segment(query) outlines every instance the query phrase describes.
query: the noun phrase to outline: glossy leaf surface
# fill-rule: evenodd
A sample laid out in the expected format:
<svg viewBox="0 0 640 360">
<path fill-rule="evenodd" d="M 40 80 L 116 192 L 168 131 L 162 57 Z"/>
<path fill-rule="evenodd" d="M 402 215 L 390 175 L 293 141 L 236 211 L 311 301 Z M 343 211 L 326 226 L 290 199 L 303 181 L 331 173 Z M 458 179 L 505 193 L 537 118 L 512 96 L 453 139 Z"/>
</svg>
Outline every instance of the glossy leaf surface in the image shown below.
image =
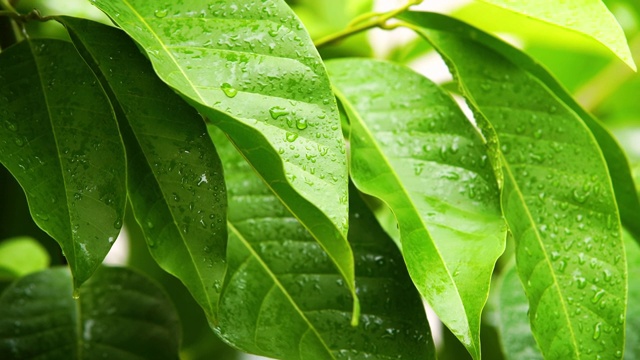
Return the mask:
<svg viewBox="0 0 640 360">
<path fill-rule="evenodd" d="M 631 68 L 637 70 L 624 33 L 616 19 L 601 0 L 572 0 L 568 1 L 540 0 L 534 2 L 505 0 L 481 0 L 518 13 L 574 31 L 581 33 L 596 40 L 608 48 Z"/>
<path fill-rule="evenodd" d="M 70 43 L 56 40 L 25 41 L 3 51 L 0 56 L 0 161 L 18 181 L 25 191 L 32 216 L 38 225 L 60 244 L 70 266 L 77 286 L 87 280 L 103 260 L 120 231 L 126 198 L 124 150 L 111 106 L 97 80 Z"/>
<path fill-rule="evenodd" d="M 204 122 L 194 109 L 157 78 L 148 60 L 144 58 L 131 39 L 121 30 L 90 21 L 65 17 L 60 19 L 70 31 L 75 44 L 102 81 L 112 97 L 127 150 L 129 194 L 136 219 L 141 225 L 152 255 L 165 270 L 178 277 L 189 289 L 209 317 L 215 316 L 218 294 L 215 289 L 221 286 L 225 271 L 227 233 L 226 224 L 226 192 L 220 160 L 208 135 Z"/>
<path fill-rule="evenodd" d="M 626 264 L 618 212 L 605 160 L 591 132 L 576 113 L 535 77 L 487 47 L 469 38 L 442 31 L 419 29 L 420 34 L 427 38 L 446 60 L 476 116 L 489 121 L 498 136 L 504 183 L 502 199 L 503 211 L 516 241 L 517 268 L 530 304 L 529 314 L 534 335 L 546 358 L 580 359 L 597 355 L 608 358 L 621 357 L 624 345 L 624 322 L 626 310 Z"/>
<path fill-rule="evenodd" d="M 628 266 L 628 277 L 629 281 L 628 288 L 628 306 L 626 324 L 626 337 L 624 359 L 631 360 L 640 358 L 640 247 L 626 231 L 623 235 L 625 242 Z"/>
<path fill-rule="evenodd" d="M 362 316 L 358 327 L 350 326 L 351 300 L 348 288 L 324 251 L 254 173 L 238 152 L 225 141 L 218 131 L 211 131 L 223 160 L 229 192 L 229 270 L 225 285 L 222 290 L 220 321 L 215 328 L 224 340 L 245 351 L 281 359 L 388 359 L 392 358 L 435 359 L 435 351 L 421 301 L 404 268 L 402 259 L 395 245 L 375 222 L 374 218 L 356 194 L 351 195 L 351 222 L 349 238 L 355 253 L 357 290 L 362 299 Z"/>
<path fill-rule="evenodd" d="M 510 267 L 502 276 L 499 294 L 499 326 L 501 342 L 506 360 L 542 360 L 543 358 L 532 334 L 528 318 L 529 304 L 525 293 L 515 267 Z"/>
<path fill-rule="evenodd" d="M 103 358 L 118 359 L 177 359 L 180 335 L 179 321 L 172 305 L 162 290 L 143 276 L 124 268 L 100 268 L 95 274 L 79 291 L 79 300 L 73 300 L 71 276 L 66 268 L 53 268 L 24 277 L 5 290 L 0 297 L 0 358 L 5 359 L 99 359 Z"/>
<path fill-rule="evenodd" d="M 226 132 L 260 175 L 292 212 L 311 232 L 339 268 L 353 292 L 354 274 L 352 253 L 346 238 L 348 205 L 346 152 L 336 105 L 320 58 L 304 28 L 283 0 L 248 0 L 208 3 L 193 0 L 159 4 L 142 0 L 93 0 L 97 5 L 142 46 L 150 58 L 159 77 L 180 93 L 213 123 Z"/>
<path fill-rule="evenodd" d="M 609 173 L 614 188 L 619 211 L 623 225 L 633 234 L 636 239 L 640 244 L 640 222 L 637 217 L 640 212 L 640 202 L 637 196 L 628 196 L 636 191 L 627 157 L 618 143 L 607 129 L 596 119 L 581 107 L 558 81 L 541 64 L 518 49 L 490 35 L 464 23 L 440 14 L 423 12 L 408 12 L 403 14 L 402 18 L 418 25 L 428 25 L 431 29 L 449 32 L 465 38 L 470 38 L 499 53 L 511 62 L 534 76 L 540 81 L 567 106 L 580 117 L 589 128 L 597 141 L 606 160 Z"/>
<path fill-rule="evenodd" d="M 407 267 L 417 288 L 444 322 L 477 359 L 480 355 L 480 316 L 488 295 L 489 285 L 495 262 L 503 252 L 506 227 L 501 216 L 497 183 L 487 157 L 484 143 L 479 134 L 450 97 L 434 83 L 406 68 L 389 63 L 367 60 L 332 60 L 327 64 L 335 90 L 350 119 L 351 173 L 356 185 L 364 192 L 379 198 L 388 205 L 395 214 L 399 225 L 403 252 Z"/>
<path fill-rule="evenodd" d="M 50 260 L 49 255 L 46 250 L 37 240 L 29 237 L 17 237 L 13 238 L 0 240 L 0 281 L 5 280 L 11 280 L 28 274 L 34 272 L 42 270 L 48 267 Z"/>
</svg>

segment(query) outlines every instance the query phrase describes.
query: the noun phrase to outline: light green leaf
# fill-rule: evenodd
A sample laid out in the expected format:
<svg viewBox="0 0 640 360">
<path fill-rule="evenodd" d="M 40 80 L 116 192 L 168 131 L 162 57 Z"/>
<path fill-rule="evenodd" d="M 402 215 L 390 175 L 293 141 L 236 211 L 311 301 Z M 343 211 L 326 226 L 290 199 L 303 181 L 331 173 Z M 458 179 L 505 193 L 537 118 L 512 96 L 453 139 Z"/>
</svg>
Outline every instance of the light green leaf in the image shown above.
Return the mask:
<svg viewBox="0 0 640 360">
<path fill-rule="evenodd" d="M 580 359 L 597 355 L 606 358 L 621 357 L 624 346 L 624 326 L 627 286 L 626 262 L 618 212 L 604 157 L 592 134 L 576 113 L 537 78 L 513 64 L 500 54 L 472 39 L 452 33 L 421 28 L 417 30 L 443 55 L 477 117 L 490 121 L 499 139 L 504 183 L 502 199 L 503 211 L 516 241 L 517 268 L 530 304 L 530 319 L 534 335 L 544 355 L 549 358 Z"/>
<path fill-rule="evenodd" d="M 70 31 L 73 41 L 100 79 L 110 95 L 117 113 L 127 152 L 129 194 L 136 219 L 141 225 L 152 255 L 162 268 L 179 278 L 187 287 L 209 317 L 215 316 L 218 299 L 216 288 L 221 286 L 226 268 L 226 193 L 221 164 L 203 121 L 196 111 L 157 78 L 149 62 L 125 33 L 117 29 L 86 20 L 63 17 L 59 19 Z"/>
<path fill-rule="evenodd" d="M 450 97 L 434 83 L 404 67 L 379 61 L 351 59 L 327 62 L 335 91 L 350 118 L 351 174 L 359 189 L 384 201 L 395 214 L 399 224 L 403 254 L 413 281 L 443 322 L 450 328 L 476 359 L 480 357 L 480 317 L 488 295 L 490 280 L 496 260 L 504 251 L 506 226 L 501 216 L 497 183 L 487 157 L 483 139 Z"/>
<path fill-rule="evenodd" d="M 18 181 L 25 191 L 35 223 L 59 243 L 71 267 L 76 287 L 88 279 L 105 257 L 120 231 L 126 198 L 124 150 L 112 109 L 97 80 L 70 43 L 56 40 L 33 40 L 22 42 L 3 51 L 0 56 L 0 161 Z"/>
<path fill-rule="evenodd" d="M 357 194 L 352 193 L 350 204 L 351 210 L 349 239 L 355 252 L 357 290 L 362 298 L 362 318 L 357 328 L 350 325 L 351 300 L 348 288 L 324 251 L 254 173 L 237 151 L 216 131 L 211 131 L 223 160 L 229 192 L 229 273 L 222 291 L 220 322 L 214 327 L 222 338 L 236 347 L 249 352 L 281 359 L 393 359 L 397 358 L 420 359 L 435 359 L 435 351 L 421 300 L 404 268 L 403 261 L 395 245 L 384 233 Z"/>
<path fill-rule="evenodd" d="M 608 130 L 596 119 L 579 105 L 565 89 L 541 64 L 518 49 L 490 35 L 464 23 L 440 14 L 430 13 L 409 12 L 404 14 L 400 17 L 416 24 L 428 25 L 432 29 L 454 33 L 459 36 L 479 42 L 502 55 L 512 63 L 534 76 L 546 86 L 549 90 L 582 119 L 592 132 L 606 160 L 609 173 L 614 188 L 619 211 L 624 225 L 640 244 L 640 222 L 637 214 L 640 214 L 640 202 L 638 197 L 628 195 L 636 192 L 627 157 L 618 143 Z M 481 117 L 478 124 L 483 125 Z"/>
<path fill-rule="evenodd" d="M 348 204 L 346 151 L 336 104 L 321 60 L 304 28 L 283 0 L 247 0 L 209 4 L 194 0 L 161 4 L 140 0 L 93 0 L 95 4 L 137 41 L 149 56 L 159 77 L 179 92 L 207 118 L 226 133 L 268 185 L 319 242 L 340 270 L 354 296 L 354 316 L 357 316 L 357 300 L 355 296 L 353 258 L 346 236 L 348 224 Z"/>
<path fill-rule="evenodd" d="M 625 241 L 625 246 L 626 250 L 629 282 L 628 287 L 628 305 L 626 323 L 626 339 L 624 357 L 625 360 L 632 360 L 640 358 L 640 266 L 640 247 L 627 232 L 623 232 L 623 237 Z"/>
<path fill-rule="evenodd" d="M 555 0 L 521 1 L 504 0 L 482 0 L 482 1 L 546 22 L 586 35 L 596 40 L 608 48 L 631 68 L 637 70 L 624 33 L 617 21 L 601 0 L 573 0 L 560 2 Z"/>
<path fill-rule="evenodd" d="M 520 280 L 518 277 L 515 266 L 511 266 L 501 275 L 501 282 L 499 292 L 499 324 L 500 338 L 506 360 L 542 360 L 543 358 L 532 334 L 528 318 L 529 304 Z"/>
<path fill-rule="evenodd" d="M 42 270 L 48 267 L 50 260 L 49 254 L 43 246 L 35 239 L 28 237 L 14 237 L 16 238 L 5 239 L 0 242 L 0 280 L 11 279 L 17 278 L 28 274 L 34 272 Z"/>
<path fill-rule="evenodd" d="M 171 303 L 164 292 L 144 276 L 123 268 L 99 268 L 95 274 L 79 291 L 79 300 L 72 299 L 72 280 L 67 268 L 54 268 L 26 276 L 7 288 L 0 297 L 0 359 L 41 359 L 62 360 L 99 359 L 103 358 L 128 360 L 141 359 L 178 359 L 180 332 L 179 320 Z"/>
</svg>

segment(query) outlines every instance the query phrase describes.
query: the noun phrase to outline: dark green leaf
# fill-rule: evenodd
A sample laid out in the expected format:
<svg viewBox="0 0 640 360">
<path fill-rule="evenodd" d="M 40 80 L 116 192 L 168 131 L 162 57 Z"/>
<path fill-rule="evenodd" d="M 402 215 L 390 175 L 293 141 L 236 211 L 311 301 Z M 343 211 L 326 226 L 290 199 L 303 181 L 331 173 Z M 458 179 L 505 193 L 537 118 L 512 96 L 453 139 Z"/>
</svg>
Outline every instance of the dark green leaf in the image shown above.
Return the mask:
<svg viewBox="0 0 640 360">
<path fill-rule="evenodd" d="M 5 290 L 0 298 L 0 359 L 103 359 L 178 359 L 180 332 L 179 321 L 172 305 L 162 290 L 143 276 L 124 268 L 100 268 L 95 274 L 79 291 L 79 299 L 73 300 L 71 276 L 66 268 L 53 268 L 24 277 Z"/>
<path fill-rule="evenodd" d="M 124 150 L 112 109 L 99 83 L 70 43 L 56 40 L 33 40 L 20 43 L 2 52 L 0 58 L 0 160 L 19 182 L 25 191 L 35 222 L 59 243 L 70 265 L 76 287 L 87 280 L 103 260 L 120 231 L 126 198 Z"/>
<path fill-rule="evenodd" d="M 302 25 L 283 0 L 218 2 L 209 4 L 194 0 L 161 4 L 140 0 L 92 0 L 147 51 L 161 79 L 179 92 L 215 125 L 225 131 L 273 191 L 314 236 L 338 267 L 352 292 L 357 316 L 357 301 L 355 297 L 353 256 L 346 238 L 348 218 L 347 164 L 338 111 L 322 62 Z"/>
<path fill-rule="evenodd" d="M 403 260 L 394 244 L 376 223 L 374 218 L 356 194 L 352 194 L 350 203 L 351 211 L 349 238 L 355 253 L 357 290 L 362 299 L 362 317 L 357 329 L 350 325 L 351 302 L 348 288 L 326 254 L 305 229 L 254 174 L 243 158 L 216 132 L 212 132 L 225 166 L 226 179 L 229 189 L 229 273 L 222 291 L 220 321 L 214 328 L 226 341 L 243 350 L 261 355 L 284 359 L 435 359 L 435 351 L 421 301 L 404 268 Z"/>
<path fill-rule="evenodd" d="M 529 304 L 523 288 L 514 266 L 512 266 L 502 274 L 501 282 L 499 290 L 499 326 L 501 342 L 504 350 L 505 357 L 509 360 L 542 360 L 543 358 L 532 334 L 528 318 Z"/>
<path fill-rule="evenodd" d="M 472 39 L 497 52 L 544 83 L 549 90 L 582 119 L 592 132 L 606 160 L 609 173 L 614 188 L 619 211 L 623 224 L 634 236 L 640 244 L 640 222 L 637 217 L 640 212 L 640 202 L 637 196 L 628 196 L 636 192 L 628 161 L 622 149 L 614 138 L 599 121 L 581 107 L 555 78 L 540 64 L 535 60 L 516 48 L 490 35 L 459 21 L 439 14 L 429 13 L 405 12 L 401 17 L 414 23 L 426 25 L 431 29 L 449 32 L 468 39 Z"/>
<path fill-rule="evenodd" d="M 516 241 L 517 268 L 530 304 L 530 319 L 534 335 L 544 355 L 549 358 L 576 359 L 598 355 L 604 358 L 621 358 L 624 345 L 624 322 L 626 310 L 626 265 L 618 212 L 604 157 L 590 130 L 576 113 L 537 78 L 494 51 L 473 39 L 450 32 L 423 29 L 417 29 L 444 57 L 478 119 L 488 120 L 497 134 L 504 180 L 502 200 L 504 213 Z"/>
<path fill-rule="evenodd" d="M 350 118 L 351 174 L 358 189 L 379 198 L 391 208 L 398 220 L 404 257 L 410 274 L 419 291 L 443 321 L 476 358 L 480 358 L 480 317 L 488 295 L 490 280 L 496 260 L 503 253 L 506 227 L 500 212 L 499 190 L 481 136 L 450 97 L 434 83 L 406 68 L 388 63 L 369 60 L 350 59 L 327 62 L 336 93 Z"/>
<path fill-rule="evenodd" d="M 49 255 L 44 247 L 39 242 L 32 238 L 28 237 L 17 237 L 0 241 L 0 280 L 11 279 L 17 278 L 31 273 L 45 269 L 49 264 L 50 260 Z"/>
<path fill-rule="evenodd" d="M 226 226 L 226 193 L 221 164 L 202 119 L 197 112 L 156 77 L 150 64 L 123 31 L 86 20 L 65 17 L 60 19 L 70 31 L 74 43 L 102 81 L 113 100 L 127 150 L 129 194 L 137 221 L 141 224 L 152 254 L 160 266 L 183 281 L 210 318 L 215 315 L 218 299 L 216 288 L 221 286 L 225 271 L 227 231 Z"/>
</svg>

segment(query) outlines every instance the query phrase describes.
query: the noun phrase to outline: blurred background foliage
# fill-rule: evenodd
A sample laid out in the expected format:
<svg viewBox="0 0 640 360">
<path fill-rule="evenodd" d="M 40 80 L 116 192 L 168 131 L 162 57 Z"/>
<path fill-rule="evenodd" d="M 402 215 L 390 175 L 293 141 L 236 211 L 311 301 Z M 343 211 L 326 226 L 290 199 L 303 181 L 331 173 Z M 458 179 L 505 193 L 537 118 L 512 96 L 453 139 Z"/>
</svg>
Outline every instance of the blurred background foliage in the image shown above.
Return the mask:
<svg viewBox="0 0 640 360">
<path fill-rule="evenodd" d="M 444 12 L 497 35 L 521 48 L 549 68 L 572 94 L 611 129 L 627 152 L 637 184 L 640 180 L 640 77 L 597 42 L 563 29 L 504 10 L 480 1 L 429 0 L 415 9 Z M 183 334 L 182 359 L 255 359 L 258 357 L 243 355 L 219 341 L 210 329 L 201 310 L 180 282 L 160 269 L 150 256 L 140 230 L 132 216 L 128 216 L 123 233 L 107 260 L 112 263 L 125 264 L 145 273 L 163 285 L 176 305 L 182 322 Z M 31 219 L 23 191 L 7 171 L 0 166 L 0 286 L 0 292 L 15 278 L 51 265 L 63 264 L 64 258 L 57 243 L 35 225 Z M 427 45 L 403 29 L 384 32 L 380 30 L 357 34 L 345 40 L 319 49 L 323 58 L 346 57 L 380 57 L 403 63 L 437 79 L 447 78 L 448 74 L 439 74 L 444 70 Z M 402 0 L 289 0 L 288 2 L 304 23 L 313 39 L 318 39 L 346 28 L 355 17 L 373 11 L 387 10 L 404 5 Z M 14 0 L 13 3 L 23 14 L 37 8 L 43 15 L 61 14 L 89 18 L 109 24 L 109 19 L 86 0 Z M 605 2 L 623 27 L 637 64 L 640 63 L 640 2 L 636 0 L 606 0 Z M 497 291 L 493 290 L 486 308 L 482 332 L 483 356 L 488 359 L 502 359 L 500 341 L 497 334 L 496 315 Z M 467 351 L 445 328 L 437 338 L 440 359 L 469 359 Z M 54 22 L 31 22 L 28 26 L 28 34 L 33 37 L 69 38 L 62 26 Z M 444 84 L 445 89 L 455 89 L 451 84 Z M 509 262 L 507 257 L 500 264 Z M 29 254 L 28 258 L 20 254 Z"/>
</svg>

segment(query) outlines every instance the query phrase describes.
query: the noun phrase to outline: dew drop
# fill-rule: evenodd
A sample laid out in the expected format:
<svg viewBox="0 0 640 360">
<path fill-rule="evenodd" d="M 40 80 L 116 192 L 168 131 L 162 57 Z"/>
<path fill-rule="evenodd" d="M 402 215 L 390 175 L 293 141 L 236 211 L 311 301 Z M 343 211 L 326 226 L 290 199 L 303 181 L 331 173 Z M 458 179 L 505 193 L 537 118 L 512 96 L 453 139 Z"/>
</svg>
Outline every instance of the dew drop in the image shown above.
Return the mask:
<svg viewBox="0 0 640 360">
<path fill-rule="evenodd" d="M 9 121 L 5 121 L 5 125 L 8 130 L 13 131 L 17 131 L 17 127 L 18 128 L 16 124 Z"/>
<path fill-rule="evenodd" d="M 23 140 L 19 138 L 15 138 L 15 144 L 19 147 L 20 147 L 24 146 L 24 142 Z"/>
<path fill-rule="evenodd" d="M 297 133 L 287 132 L 286 135 L 286 141 L 291 142 L 293 142 L 298 138 L 298 134 Z"/>
<path fill-rule="evenodd" d="M 232 98 L 236 96 L 238 92 L 238 90 L 233 87 L 228 83 L 223 83 L 221 86 L 221 88 L 224 93 L 227 97 Z"/>
<path fill-rule="evenodd" d="M 122 222 L 121 218 L 117 218 L 113 225 L 115 229 L 120 229 L 122 226 Z"/>
<path fill-rule="evenodd" d="M 592 303 L 597 303 L 601 300 L 605 293 L 605 290 L 603 289 L 599 289 L 594 295 L 591 300 Z"/>
<path fill-rule="evenodd" d="M 163 10 L 155 10 L 154 13 L 155 17 L 159 18 L 163 18 L 167 16 L 168 15 L 168 11 L 165 9 L 161 9 Z"/>
<path fill-rule="evenodd" d="M 601 336 L 602 328 L 602 324 L 601 322 L 597 322 L 594 328 L 593 339 L 596 340 Z"/>
<path fill-rule="evenodd" d="M 296 125 L 297 129 L 302 130 L 306 129 L 308 125 L 306 119 L 300 119 L 296 121 Z"/>
<path fill-rule="evenodd" d="M 279 106 L 274 106 L 269 109 L 269 112 L 273 120 L 277 119 L 282 116 L 288 115 L 290 113 L 286 109 Z"/>
<path fill-rule="evenodd" d="M 74 300 L 78 300 L 80 298 L 80 294 L 79 289 L 76 288 L 73 290 L 72 297 Z"/>
<path fill-rule="evenodd" d="M 579 278 L 576 278 L 577 287 L 580 289 L 584 289 L 586 285 L 586 279 L 582 277 L 577 277 Z"/>
</svg>

